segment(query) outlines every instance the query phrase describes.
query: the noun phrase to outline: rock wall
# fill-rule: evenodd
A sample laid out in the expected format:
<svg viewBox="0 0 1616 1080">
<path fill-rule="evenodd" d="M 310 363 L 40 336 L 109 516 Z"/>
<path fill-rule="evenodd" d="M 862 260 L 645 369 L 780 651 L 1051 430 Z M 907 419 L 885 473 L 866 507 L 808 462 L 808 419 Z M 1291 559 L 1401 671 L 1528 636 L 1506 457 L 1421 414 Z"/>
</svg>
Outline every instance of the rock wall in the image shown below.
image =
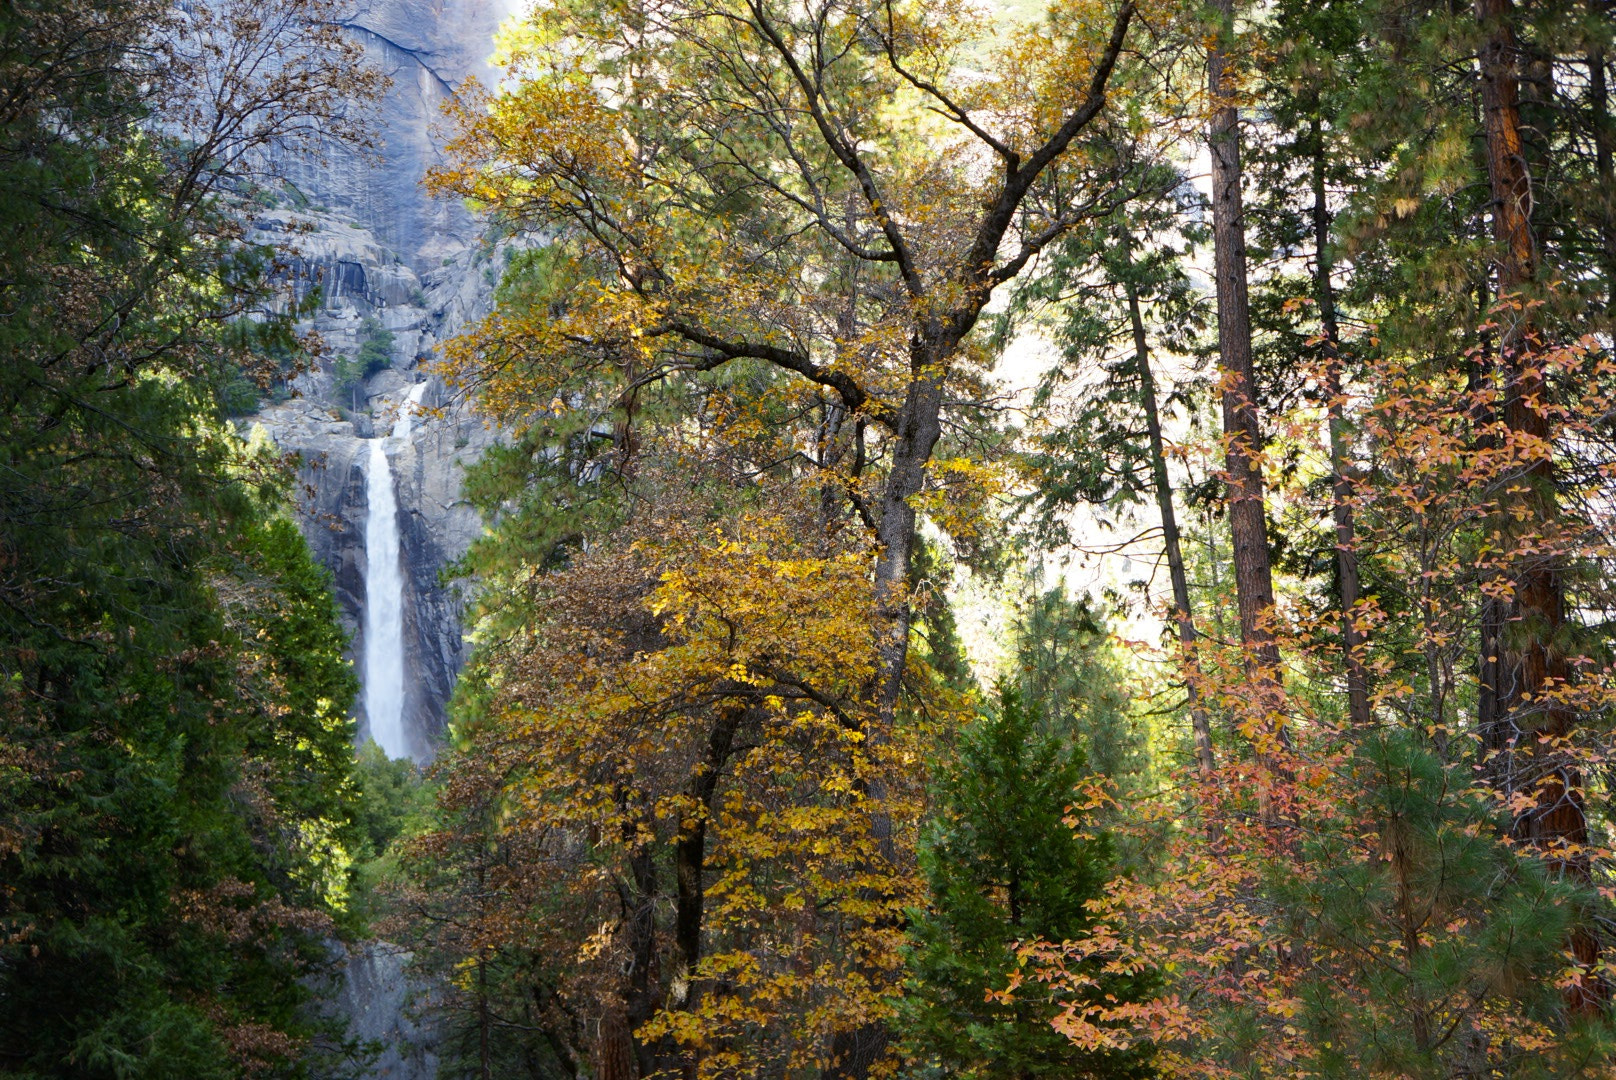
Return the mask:
<svg viewBox="0 0 1616 1080">
<path fill-rule="evenodd" d="M 495 436 L 447 397 L 431 369 L 441 343 L 487 313 L 502 264 L 501 250 L 487 242 L 481 224 L 458 203 L 428 198 L 420 179 L 440 158 L 436 129 L 448 93 L 469 75 L 489 82 L 495 30 L 513 6 L 511 0 L 369 0 L 345 22 L 394 82 L 377 109 L 376 155 L 368 157 L 333 147 L 324 160 L 280 163 L 293 182 L 275 205 L 258 213 L 251 223 L 258 237 L 289 251 L 285 273 L 303 296 L 318 286 L 322 302 L 310 323 L 328 347 L 321 369 L 297 380 L 292 400 L 265 409 L 253 420 L 283 449 L 301 455 L 302 524 L 317 558 L 332 571 L 345 624 L 353 637 L 353 657 L 363 657 L 362 614 L 365 598 L 366 439 L 387 433 L 410 385 L 430 380 L 424 404 L 445 412 L 418 418 L 406 446 L 392 448 L 405 582 L 405 727 L 413 758 L 431 759 L 446 723 L 445 706 L 465 655 L 462 591 L 439 578 L 481 532 L 481 521 L 461 496 L 463 469 L 483 452 Z M 356 356 L 373 325 L 392 333 L 391 365 L 356 384 L 338 385 L 336 361 Z M 368 735 L 368 719 L 360 714 L 360 735 Z"/>
<path fill-rule="evenodd" d="M 333 944 L 332 993 L 324 997 L 326 1014 L 345 1020 L 347 1037 L 357 1042 L 368 1060 L 364 1076 L 378 1080 L 434 1080 L 438 1075 L 440 1026 L 435 1020 L 441 988 L 416 978 L 410 970 L 411 953 L 396 946 L 378 941 L 348 947 Z M 311 1062 L 316 1076 L 340 1075 L 347 1071 L 346 1063 Z"/>
<path fill-rule="evenodd" d="M 303 197 L 339 221 L 357 222 L 369 229 L 386 249 L 397 254 L 418 274 L 424 274 L 476 241 L 481 231 L 474 218 L 455 202 L 426 199 L 419 189 L 421 177 L 440 160 L 440 145 L 433 128 L 442 121 L 442 107 L 457 86 L 470 75 L 490 84 L 496 75 L 488 63 L 497 26 L 518 6 L 513 0 L 362 0 L 344 24 L 394 83 L 377 110 L 375 158 L 334 149 L 323 161 L 287 161 L 281 166 Z"/>
<path fill-rule="evenodd" d="M 408 682 L 405 688 L 405 725 L 412 758 L 424 762 L 434 756 L 445 724 L 445 707 L 464 659 L 463 586 L 439 580 L 444 569 L 463 554 L 482 529 L 480 517 L 461 495 L 465 467 L 482 454 L 494 437 L 480 420 L 445 402 L 440 381 L 419 371 L 386 371 L 372 379 L 368 404 L 375 412 L 347 419 L 315 392 L 263 411 L 255 420 L 281 449 L 299 454 L 300 514 L 303 530 L 317 559 L 331 570 L 344 624 L 352 637 L 352 657 L 364 656 L 362 609 L 365 602 L 366 560 L 364 526 L 368 510 L 365 475 L 371 433 L 387 431 L 409 386 L 404 377 L 418 374 L 430 383 L 422 405 L 445 409 L 444 415 L 419 417 L 407 442 L 391 448 L 404 574 L 404 639 Z M 368 724 L 360 702 L 360 737 L 368 737 Z"/>
<path fill-rule="evenodd" d="M 503 259 L 472 215 L 457 203 L 433 200 L 420 187 L 422 176 L 440 157 L 434 128 L 451 89 L 471 74 L 489 83 L 493 36 L 514 0 L 368 0 L 345 23 L 394 81 L 378 110 L 374 159 L 332 148 L 324 161 L 280 162 L 292 183 L 250 223 L 258 238 L 289 251 L 285 273 L 300 296 L 319 288 L 320 304 L 309 323 L 328 347 L 320 369 L 297 379 L 292 399 L 262 410 L 251 422 L 284 450 L 299 454 L 300 520 L 315 556 L 330 569 L 354 659 L 364 656 L 366 469 L 372 438 L 390 432 L 400 403 L 415 383 L 429 382 L 421 404 L 439 412 L 417 417 L 407 440 L 390 443 L 404 579 L 405 729 L 408 753 L 419 762 L 434 757 L 446 723 L 446 705 L 465 656 L 462 587 L 442 582 L 441 574 L 482 532 L 482 522 L 462 496 L 464 469 L 490 446 L 496 435 L 448 397 L 431 369 L 441 343 L 487 313 Z M 409 953 L 384 942 L 334 947 L 334 993 L 324 999 L 331 1014 L 345 1022 L 350 1035 L 380 1052 L 364 1075 L 395 1080 L 430 1080 L 439 1070 L 437 985 L 411 974 Z M 356 357 L 373 325 L 392 333 L 391 363 L 358 383 L 339 384 L 338 362 Z M 360 738 L 369 735 L 368 719 L 360 711 Z"/>
</svg>

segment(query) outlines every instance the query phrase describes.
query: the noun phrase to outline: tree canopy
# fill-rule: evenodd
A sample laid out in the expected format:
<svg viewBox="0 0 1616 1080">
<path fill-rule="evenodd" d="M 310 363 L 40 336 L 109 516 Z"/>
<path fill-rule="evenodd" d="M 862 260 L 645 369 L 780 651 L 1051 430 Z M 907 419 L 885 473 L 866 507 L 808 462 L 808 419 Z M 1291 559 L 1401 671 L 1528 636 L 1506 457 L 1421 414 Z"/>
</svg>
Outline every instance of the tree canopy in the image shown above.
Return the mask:
<svg viewBox="0 0 1616 1080">
<path fill-rule="evenodd" d="M 0 304 L 0 725 L 0 1071 L 17 1076 L 230 1076 L 304 1071 L 312 1035 L 304 978 L 346 900 L 351 808 L 351 704 L 355 688 L 327 579 L 284 514 L 278 466 L 223 423 L 221 395 L 264 342 L 291 340 L 289 321 L 268 319 L 267 253 L 246 245 L 233 207 L 266 155 L 358 134 L 347 114 L 376 81 L 318 3 L 170 5 L 139 0 L 7 4 L 0 22 Z"/>
<path fill-rule="evenodd" d="M 409 947 L 434 987 L 445 1076 L 566 1078 L 1321 1077 L 1612 1076 L 1613 480 L 1616 133 L 1608 98 L 1616 10 L 1593 0 L 1054 1 L 985 7 L 952 0 L 545 0 L 506 26 L 499 84 L 459 88 L 431 190 L 469 203 L 508 254 L 489 314 L 448 345 L 439 372 L 500 434 L 465 483 L 488 528 L 459 566 L 474 581 L 473 652 L 433 774 L 352 746 L 354 683 L 328 585 L 287 517 L 278 463 L 225 421 L 253 404 L 242 380 L 295 370 L 306 300 L 276 294 L 273 255 L 248 243 L 241 213 L 283 155 L 365 135 L 354 104 L 379 87 L 327 0 L 75 0 L 0 10 L 0 910 L 0 1071 L 21 1076 L 322 1074 L 322 1035 L 307 1009 L 322 938 L 374 925 Z M 392 335 L 377 321 L 337 373 L 345 394 L 388 357 Z"/>
</svg>

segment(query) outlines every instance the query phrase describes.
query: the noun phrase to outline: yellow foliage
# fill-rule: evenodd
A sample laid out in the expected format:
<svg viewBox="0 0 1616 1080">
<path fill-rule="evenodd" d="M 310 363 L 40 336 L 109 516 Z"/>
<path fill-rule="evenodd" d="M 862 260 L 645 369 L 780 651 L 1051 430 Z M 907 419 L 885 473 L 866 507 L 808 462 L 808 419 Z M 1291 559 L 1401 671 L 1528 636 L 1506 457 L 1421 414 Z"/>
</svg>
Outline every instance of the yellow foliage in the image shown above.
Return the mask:
<svg viewBox="0 0 1616 1080">
<path fill-rule="evenodd" d="M 766 495 L 760 508 L 714 522 L 697 501 L 669 493 L 616 535 L 576 557 L 568 568 L 533 576 L 529 624 L 489 657 L 503 674 L 478 750 L 457 771 L 498 760 L 502 844 L 533 853 L 496 888 L 497 907 L 483 917 L 482 940 L 512 944 L 547 940 L 569 958 L 571 999 L 586 1010 L 624 993 L 622 972 L 649 956 L 680 988 L 634 1037 L 675 1046 L 707 1075 L 813 1068 L 827 1060 L 832 1033 L 888 1013 L 887 994 L 898 971 L 901 911 L 922 899 L 913 854 L 925 777 L 918 765 L 940 722 L 908 715 L 887 731 L 862 701 L 875 672 L 869 550 L 855 533 L 830 538 L 812 521 L 818 507 L 785 491 Z M 675 889 L 664 869 L 652 888 L 645 866 L 666 866 L 680 843 L 703 834 L 702 957 L 695 972 L 682 971 L 675 924 L 661 916 L 645 941 L 623 896 L 665 897 Z M 522 913 L 546 896 L 546 932 L 536 936 Z M 734 738 L 726 754 L 711 751 L 726 724 Z M 876 816 L 889 823 L 892 843 L 881 843 Z"/>
</svg>

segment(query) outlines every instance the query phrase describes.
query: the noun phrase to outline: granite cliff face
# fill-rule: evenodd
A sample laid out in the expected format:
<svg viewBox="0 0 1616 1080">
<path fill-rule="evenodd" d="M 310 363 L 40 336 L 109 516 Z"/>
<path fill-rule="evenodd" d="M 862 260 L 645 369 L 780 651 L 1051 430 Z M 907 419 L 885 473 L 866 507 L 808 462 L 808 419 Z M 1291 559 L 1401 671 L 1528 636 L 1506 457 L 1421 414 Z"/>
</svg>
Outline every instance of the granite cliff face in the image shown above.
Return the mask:
<svg viewBox="0 0 1616 1080">
<path fill-rule="evenodd" d="M 369 158 L 332 148 L 323 162 L 282 162 L 291 184 L 251 222 L 259 238 L 290 251 L 287 270 L 303 296 L 318 286 L 322 302 L 310 322 L 328 347 L 319 369 L 298 379 L 291 400 L 263 409 L 253 420 L 281 449 L 299 454 L 302 528 L 317 558 L 330 569 L 356 661 L 365 656 L 367 476 L 374 440 L 389 434 L 405 397 L 424 380 L 420 402 L 429 412 L 416 418 L 407 437 L 385 442 L 395 496 L 402 590 L 404 751 L 419 762 L 434 757 L 446 723 L 445 708 L 465 656 L 462 589 L 442 583 L 441 574 L 481 534 L 482 522 L 462 496 L 464 471 L 497 437 L 453 402 L 431 370 L 439 345 L 487 313 L 504 258 L 462 205 L 428 198 L 419 182 L 440 157 L 434 131 L 447 95 L 469 75 L 492 82 L 486 59 L 513 0 L 369 0 L 345 22 L 394 82 L 376 113 L 377 156 Z M 386 943 L 334 944 L 335 990 L 325 1006 L 378 1055 L 366 1075 L 394 1080 L 428 1080 L 437 1075 L 441 1024 L 434 1007 L 439 987 L 410 973 L 410 953 Z M 361 697 L 360 738 L 371 734 Z M 376 369 L 355 379 L 358 361 Z"/>
<path fill-rule="evenodd" d="M 441 1002 L 441 986 L 413 974 L 410 953 L 386 942 L 373 942 L 355 946 L 348 952 L 334 945 L 335 981 L 324 1002 L 325 1014 L 345 1020 L 348 1038 L 358 1043 L 367 1060 L 364 1076 L 369 1080 L 437 1080 L 442 1052 L 442 1027 L 436 1019 Z M 352 1075 L 349 1062 L 314 1063 L 315 1076 Z"/>
<path fill-rule="evenodd" d="M 443 415 L 418 419 L 410 438 L 391 452 L 404 572 L 405 726 L 411 756 L 423 762 L 433 756 L 444 726 L 445 707 L 464 657 L 462 589 L 439 581 L 442 570 L 461 555 L 482 530 L 481 519 L 460 495 L 464 466 L 475 460 L 493 438 L 480 421 L 450 407 Z M 368 412 L 346 419 L 312 393 L 264 411 L 257 419 L 280 448 L 300 454 L 301 513 L 305 534 L 317 558 L 331 570 L 345 625 L 353 637 L 353 656 L 364 656 L 362 611 L 366 600 L 365 518 L 368 512 L 365 471 L 371 433 L 387 430 L 416 370 L 383 372 L 369 380 Z M 442 389 L 436 379 L 430 379 L 423 406 L 442 407 Z M 360 736 L 368 735 L 367 717 L 360 716 Z"/>
<path fill-rule="evenodd" d="M 393 85 L 377 111 L 376 143 L 379 154 L 373 161 L 351 153 L 333 152 L 326 161 L 284 162 L 283 170 L 307 199 L 328 208 L 336 220 L 356 222 L 372 233 L 379 245 L 421 275 L 460 254 L 480 236 L 480 227 L 457 202 L 426 199 L 418 184 L 427 170 L 441 159 L 435 130 L 442 117 L 442 104 L 469 75 L 491 85 L 496 72 L 488 65 L 498 24 L 518 9 L 521 0 L 361 0 L 344 25 L 366 48 L 371 59 L 390 75 Z"/>
<path fill-rule="evenodd" d="M 430 760 L 445 726 L 445 706 L 464 657 L 462 597 L 458 587 L 442 585 L 439 574 L 481 533 L 481 521 L 461 496 L 463 469 L 484 451 L 495 436 L 451 401 L 430 369 L 441 343 L 487 313 L 503 261 L 501 250 L 488 242 L 480 223 L 457 202 L 431 199 L 420 186 L 423 175 L 440 160 L 435 129 L 450 91 L 468 76 L 493 81 L 488 65 L 498 24 L 509 14 L 510 0 L 370 0 L 345 22 L 394 83 L 375 113 L 377 154 L 369 157 L 333 148 L 324 160 L 282 163 L 291 185 L 251 222 L 258 237 L 291 251 L 287 272 L 305 294 L 318 285 L 322 303 L 311 321 L 329 350 L 320 369 L 297 380 L 292 400 L 266 408 L 255 419 L 280 448 L 300 454 L 304 530 L 318 558 L 331 569 L 356 659 L 364 656 L 366 468 L 370 439 L 387 434 L 411 385 L 428 380 L 422 404 L 443 413 L 420 416 L 407 440 L 391 448 L 404 576 L 405 730 L 410 756 Z M 369 339 L 373 353 L 390 336 L 389 362 L 366 377 L 351 378 L 354 359 Z M 361 707 L 360 737 L 370 731 Z"/>
</svg>

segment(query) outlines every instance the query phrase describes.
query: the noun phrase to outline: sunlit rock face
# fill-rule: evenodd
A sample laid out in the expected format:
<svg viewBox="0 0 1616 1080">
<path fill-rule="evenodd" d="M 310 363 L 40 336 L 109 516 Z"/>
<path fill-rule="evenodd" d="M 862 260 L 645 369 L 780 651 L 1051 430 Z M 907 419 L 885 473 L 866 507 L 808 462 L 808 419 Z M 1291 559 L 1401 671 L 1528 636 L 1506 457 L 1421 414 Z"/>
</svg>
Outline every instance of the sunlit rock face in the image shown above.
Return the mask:
<svg viewBox="0 0 1616 1080">
<path fill-rule="evenodd" d="M 451 407 L 445 416 L 419 418 L 407 437 L 385 440 L 394 494 L 400 577 L 403 656 L 403 748 L 419 762 L 432 758 L 445 723 L 445 707 L 465 655 L 462 589 L 441 583 L 440 571 L 463 554 L 482 529 L 480 516 L 461 496 L 464 471 L 494 438 L 479 419 Z M 365 609 L 371 585 L 365 527 L 371 511 L 367 478 L 374 443 L 390 426 L 408 386 L 394 370 L 372 378 L 367 412 L 343 419 L 338 409 L 311 393 L 263 411 L 257 419 L 280 448 L 300 454 L 300 518 L 316 559 L 331 570 L 344 622 L 353 639 L 352 654 L 366 679 Z M 430 409 L 444 404 L 441 383 L 428 377 L 422 403 Z M 360 737 L 372 735 L 361 697 Z"/>
<path fill-rule="evenodd" d="M 506 0 L 369 0 L 358 5 L 345 24 L 392 80 L 392 86 L 376 114 L 377 161 L 349 152 L 331 152 L 324 162 L 292 163 L 288 170 L 299 191 L 339 220 L 360 223 L 417 274 L 424 274 L 473 245 L 482 234 L 479 225 L 458 202 L 426 199 L 418 187 L 423 174 L 440 161 L 439 140 L 432 129 L 442 122 L 442 106 L 456 87 L 470 75 L 490 84 L 495 76 L 488 64 L 495 32 L 511 6 Z"/>
<path fill-rule="evenodd" d="M 310 323 L 328 349 L 317 370 L 297 380 L 293 399 L 267 407 L 255 419 L 281 449 L 300 454 L 300 519 L 316 556 L 331 572 L 362 680 L 365 676 L 367 469 L 375 438 L 388 435 L 404 397 L 415 389 L 423 406 L 447 412 L 418 418 L 406 437 L 388 441 L 402 582 L 403 698 L 401 749 L 418 761 L 433 757 L 446 723 L 445 707 L 465 655 L 462 590 L 439 581 L 443 568 L 464 554 L 483 526 L 462 495 L 464 468 L 478 458 L 495 436 L 449 397 L 431 369 L 442 343 L 488 313 L 503 260 L 500 248 L 488 242 L 481 224 L 457 202 L 432 199 L 420 180 L 440 160 L 437 128 L 450 90 L 471 75 L 490 83 L 495 31 L 511 7 L 510 0 L 370 0 L 346 20 L 350 30 L 392 77 L 392 87 L 374 112 L 376 153 L 368 156 L 333 148 L 324 160 L 283 163 L 293 182 L 250 221 L 256 238 L 287 250 L 284 274 L 303 296 L 317 286 L 322 300 Z M 354 358 L 379 329 L 391 334 L 390 363 L 367 378 L 339 384 L 338 361 Z M 360 737 L 372 734 L 361 698 Z"/>
</svg>

